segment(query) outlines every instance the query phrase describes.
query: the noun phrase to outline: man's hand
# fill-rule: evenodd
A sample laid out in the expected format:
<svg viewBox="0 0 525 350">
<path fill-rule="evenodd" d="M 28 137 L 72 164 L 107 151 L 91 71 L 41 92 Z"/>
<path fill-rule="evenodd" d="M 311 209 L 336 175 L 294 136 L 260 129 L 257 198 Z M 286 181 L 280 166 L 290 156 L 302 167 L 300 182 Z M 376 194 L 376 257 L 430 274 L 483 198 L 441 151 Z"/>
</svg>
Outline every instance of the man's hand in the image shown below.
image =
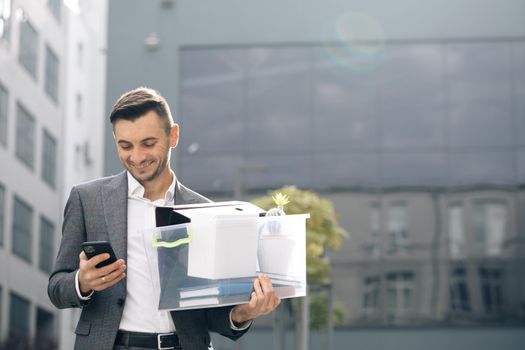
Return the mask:
<svg viewBox="0 0 525 350">
<path fill-rule="evenodd" d="M 101 291 L 114 285 L 126 277 L 125 271 L 126 267 L 124 260 L 120 259 L 109 265 L 100 268 L 96 268 L 96 265 L 103 261 L 109 259 L 110 255 L 106 253 L 97 255 L 88 260 L 84 252 L 82 251 L 79 256 L 80 261 L 78 278 L 79 282 L 79 287 L 82 294 L 88 294 L 92 291 Z"/>
<path fill-rule="evenodd" d="M 262 275 L 254 280 L 254 290 L 251 295 L 249 302 L 247 304 L 237 305 L 232 311 L 232 321 L 236 324 L 242 324 L 250 320 L 252 320 L 261 315 L 267 314 L 273 311 L 280 303 L 280 299 L 276 294 L 269 278 L 267 275 Z"/>
</svg>

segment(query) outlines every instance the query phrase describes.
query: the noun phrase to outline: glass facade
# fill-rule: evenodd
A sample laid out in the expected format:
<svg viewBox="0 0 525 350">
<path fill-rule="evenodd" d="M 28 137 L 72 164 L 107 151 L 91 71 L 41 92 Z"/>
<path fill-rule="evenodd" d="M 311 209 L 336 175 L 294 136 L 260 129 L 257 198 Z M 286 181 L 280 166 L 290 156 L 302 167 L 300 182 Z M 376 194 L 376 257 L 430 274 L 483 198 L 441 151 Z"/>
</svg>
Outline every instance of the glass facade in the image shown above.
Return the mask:
<svg viewBox="0 0 525 350">
<path fill-rule="evenodd" d="M 340 252 L 331 253 L 334 299 L 343 303 L 344 324 L 350 326 L 502 325 L 525 324 L 525 275 L 518 266 L 523 263 L 525 222 L 521 217 L 525 208 L 525 40 L 497 40 L 390 43 L 381 47 L 357 48 L 326 43 L 305 45 L 186 47 L 181 50 L 179 112 L 182 135 L 177 154 L 176 172 L 185 184 L 210 196 L 229 197 L 236 187 L 253 196 L 287 184 L 314 190 L 334 200 L 342 225 L 351 235 Z"/>
<path fill-rule="evenodd" d="M 181 57 L 181 82 L 180 119 L 185 137 L 181 139 L 179 170 L 191 174 L 209 174 L 215 160 L 224 166 L 220 171 L 211 173 L 215 177 L 211 182 L 207 176 L 192 176 L 187 184 L 206 192 L 228 192 L 233 190 L 232 178 L 238 169 L 253 163 L 264 165 L 266 171 L 255 171 L 247 176 L 242 188 L 256 191 L 293 182 L 299 186 L 322 190 L 408 186 L 440 187 L 479 184 L 510 185 L 524 180 L 523 150 L 525 125 L 523 114 L 525 90 L 524 74 L 520 63 L 525 59 L 525 43 L 519 41 L 482 43 L 414 44 L 390 45 L 369 58 L 349 50 L 346 57 L 333 57 L 327 48 L 314 46 L 286 47 L 183 49 Z M 515 167 L 518 154 L 520 167 Z"/>
</svg>

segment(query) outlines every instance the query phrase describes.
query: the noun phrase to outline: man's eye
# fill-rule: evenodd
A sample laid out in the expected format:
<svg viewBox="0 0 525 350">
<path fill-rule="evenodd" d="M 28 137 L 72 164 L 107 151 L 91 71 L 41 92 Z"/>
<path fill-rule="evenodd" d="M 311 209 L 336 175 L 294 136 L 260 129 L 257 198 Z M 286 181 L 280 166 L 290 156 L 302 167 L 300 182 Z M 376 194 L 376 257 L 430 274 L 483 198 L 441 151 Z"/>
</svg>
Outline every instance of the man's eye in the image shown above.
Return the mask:
<svg viewBox="0 0 525 350">
<path fill-rule="evenodd" d="M 127 145 L 121 145 L 121 149 L 126 150 L 132 149 L 131 148 L 131 146 Z"/>
<path fill-rule="evenodd" d="M 154 143 L 145 143 L 144 146 L 148 148 L 150 148 L 154 146 L 156 144 Z"/>
</svg>

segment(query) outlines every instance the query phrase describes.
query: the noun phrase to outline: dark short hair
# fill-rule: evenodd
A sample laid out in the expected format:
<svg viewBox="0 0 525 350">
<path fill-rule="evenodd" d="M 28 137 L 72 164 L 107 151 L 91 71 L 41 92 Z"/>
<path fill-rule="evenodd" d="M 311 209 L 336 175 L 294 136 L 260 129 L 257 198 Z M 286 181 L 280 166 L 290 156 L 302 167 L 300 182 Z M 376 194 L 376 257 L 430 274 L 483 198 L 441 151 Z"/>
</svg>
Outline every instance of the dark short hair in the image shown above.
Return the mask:
<svg viewBox="0 0 525 350">
<path fill-rule="evenodd" d="M 165 123 L 165 130 L 168 136 L 174 123 L 171 114 L 169 106 L 165 98 L 156 90 L 146 87 L 139 87 L 123 94 L 116 102 L 113 107 L 109 117 L 110 121 L 113 125 L 119 119 L 134 121 L 150 111 L 154 110 Z"/>
</svg>

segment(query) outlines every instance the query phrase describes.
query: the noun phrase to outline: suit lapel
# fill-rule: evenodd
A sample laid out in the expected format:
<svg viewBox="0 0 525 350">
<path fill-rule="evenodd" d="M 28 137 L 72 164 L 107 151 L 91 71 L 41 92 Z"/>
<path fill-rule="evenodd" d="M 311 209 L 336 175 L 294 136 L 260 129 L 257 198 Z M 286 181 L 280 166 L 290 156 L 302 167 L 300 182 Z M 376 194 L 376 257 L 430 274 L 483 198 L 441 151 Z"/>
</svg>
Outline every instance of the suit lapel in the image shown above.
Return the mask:
<svg viewBox="0 0 525 350">
<path fill-rule="evenodd" d="M 103 187 L 102 191 L 103 201 L 103 208 L 109 239 L 117 257 L 127 261 L 127 193 L 128 195 L 127 176 L 125 171 L 115 177 L 113 180 Z"/>
</svg>

